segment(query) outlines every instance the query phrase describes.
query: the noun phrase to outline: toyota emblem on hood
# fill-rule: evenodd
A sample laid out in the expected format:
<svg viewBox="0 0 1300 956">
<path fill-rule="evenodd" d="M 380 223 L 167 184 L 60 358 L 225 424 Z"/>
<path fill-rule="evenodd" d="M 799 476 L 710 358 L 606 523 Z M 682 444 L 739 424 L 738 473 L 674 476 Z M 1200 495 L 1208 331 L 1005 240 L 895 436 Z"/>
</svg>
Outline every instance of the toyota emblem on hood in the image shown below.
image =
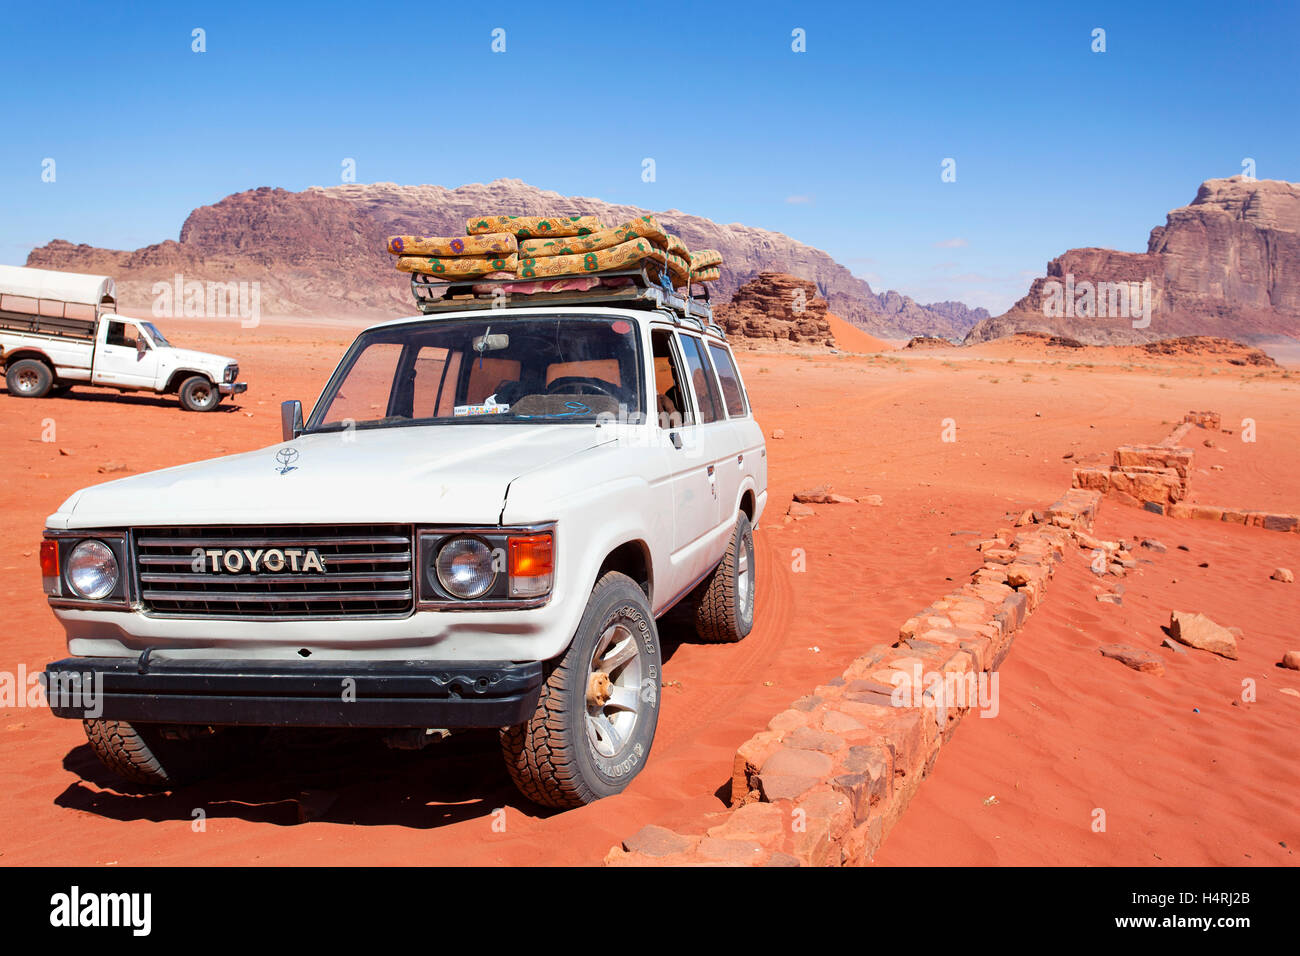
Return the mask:
<svg viewBox="0 0 1300 956">
<path fill-rule="evenodd" d="M 278 450 L 275 457 L 281 466 L 277 471 L 283 475 L 297 468 L 293 463 L 299 458 L 300 454 L 298 450 L 290 446 L 285 446 Z"/>
</svg>

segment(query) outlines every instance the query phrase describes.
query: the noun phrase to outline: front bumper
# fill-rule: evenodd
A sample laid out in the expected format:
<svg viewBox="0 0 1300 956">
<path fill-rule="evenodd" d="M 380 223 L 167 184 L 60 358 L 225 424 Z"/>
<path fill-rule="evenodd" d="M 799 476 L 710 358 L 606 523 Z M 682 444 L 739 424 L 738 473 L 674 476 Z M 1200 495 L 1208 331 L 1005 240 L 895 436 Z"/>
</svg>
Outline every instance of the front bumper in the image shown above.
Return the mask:
<svg viewBox="0 0 1300 956">
<path fill-rule="evenodd" d="M 236 382 L 234 383 L 223 383 L 218 385 L 219 394 L 224 395 L 239 394 L 246 391 L 248 386 L 245 382 Z"/>
<path fill-rule="evenodd" d="M 257 660 L 153 661 L 142 658 L 69 658 L 49 664 L 45 673 L 51 710 L 56 716 L 81 720 L 87 716 L 140 722 L 219 725 L 329 727 L 426 728 L 506 727 L 526 722 L 535 710 L 543 679 L 542 663 L 387 661 L 307 663 Z"/>
</svg>

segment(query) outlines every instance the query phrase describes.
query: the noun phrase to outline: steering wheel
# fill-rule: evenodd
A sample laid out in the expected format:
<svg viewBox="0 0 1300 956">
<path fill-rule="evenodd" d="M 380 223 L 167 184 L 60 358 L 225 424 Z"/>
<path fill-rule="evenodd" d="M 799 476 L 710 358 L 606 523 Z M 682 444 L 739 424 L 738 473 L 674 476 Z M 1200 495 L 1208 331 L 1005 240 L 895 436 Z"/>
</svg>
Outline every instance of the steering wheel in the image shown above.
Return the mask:
<svg viewBox="0 0 1300 956">
<path fill-rule="evenodd" d="M 564 376 L 554 379 L 546 388 L 546 394 L 550 395 L 559 394 L 590 394 L 603 395 L 617 402 L 623 400 L 621 389 L 603 380 L 591 377 L 579 376 Z"/>
</svg>

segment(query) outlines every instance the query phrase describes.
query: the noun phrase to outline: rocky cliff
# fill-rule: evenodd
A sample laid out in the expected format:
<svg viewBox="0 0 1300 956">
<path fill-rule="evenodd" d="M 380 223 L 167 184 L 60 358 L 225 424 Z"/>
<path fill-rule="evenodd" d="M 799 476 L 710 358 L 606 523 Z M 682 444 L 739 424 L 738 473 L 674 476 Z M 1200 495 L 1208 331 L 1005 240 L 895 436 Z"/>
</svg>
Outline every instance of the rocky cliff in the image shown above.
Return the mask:
<svg viewBox="0 0 1300 956">
<path fill-rule="evenodd" d="M 1046 276 L 1034 280 L 1028 293 L 1005 314 L 977 323 L 965 341 L 984 341 L 1019 331 L 1038 330 L 1072 337 L 1090 344 L 1132 343 L 1190 335 L 1216 336 L 1251 342 L 1287 337 L 1300 339 L 1300 185 L 1283 181 L 1251 180 L 1239 176 L 1203 182 L 1192 204 L 1170 211 L 1165 225 L 1152 229 L 1145 254 L 1093 248 L 1072 249 L 1048 263 Z M 1150 315 L 1132 305 L 1147 296 L 1149 289 Z M 1129 309 L 1118 308 L 1128 296 Z"/>
<path fill-rule="evenodd" d="M 835 347 L 834 337 L 827 317 L 829 310 L 827 301 L 819 296 L 814 282 L 778 272 L 764 272 L 736 291 L 730 302 L 715 308 L 715 319 L 734 340 L 756 345 L 793 343 L 797 345 Z"/>
<path fill-rule="evenodd" d="M 171 282 L 176 272 L 204 281 L 260 281 L 262 312 L 319 316 L 409 314 L 412 310 L 408 288 L 382 247 L 389 234 L 461 234 L 467 217 L 488 211 L 518 215 L 580 212 L 598 215 L 607 225 L 616 225 L 650 210 L 583 197 L 568 197 L 512 179 L 450 188 L 429 185 L 353 184 L 293 192 L 265 187 L 232 195 L 190 213 L 178 238 L 131 252 L 100 249 L 57 240 L 30 253 L 29 266 L 113 274 L 126 309 L 149 308 L 153 282 Z M 826 253 L 778 233 L 739 224 L 720 224 L 675 210 L 654 213 L 692 248 L 718 248 L 725 258 L 721 281 L 713 284 L 717 299 L 726 302 L 741 286 L 765 271 L 778 271 L 812 282 L 833 312 L 874 333 L 895 337 L 924 333 L 961 337 L 983 315 L 958 303 L 943 303 L 932 309 L 892 291 L 880 296 Z"/>
</svg>

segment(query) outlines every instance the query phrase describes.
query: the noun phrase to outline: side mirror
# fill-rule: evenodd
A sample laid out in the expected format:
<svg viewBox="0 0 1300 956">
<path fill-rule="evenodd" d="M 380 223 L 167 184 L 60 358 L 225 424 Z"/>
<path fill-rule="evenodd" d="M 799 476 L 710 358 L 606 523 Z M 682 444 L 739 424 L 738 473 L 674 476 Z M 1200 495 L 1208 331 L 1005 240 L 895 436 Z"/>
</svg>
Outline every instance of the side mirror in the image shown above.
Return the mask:
<svg viewBox="0 0 1300 956">
<path fill-rule="evenodd" d="M 282 401 L 281 409 L 282 431 L 282 437 L 284 441 L 289 441 L 299 436 L 304 430 L 302 410 L 302 406 L 299 400 Z"/>
</svg>

